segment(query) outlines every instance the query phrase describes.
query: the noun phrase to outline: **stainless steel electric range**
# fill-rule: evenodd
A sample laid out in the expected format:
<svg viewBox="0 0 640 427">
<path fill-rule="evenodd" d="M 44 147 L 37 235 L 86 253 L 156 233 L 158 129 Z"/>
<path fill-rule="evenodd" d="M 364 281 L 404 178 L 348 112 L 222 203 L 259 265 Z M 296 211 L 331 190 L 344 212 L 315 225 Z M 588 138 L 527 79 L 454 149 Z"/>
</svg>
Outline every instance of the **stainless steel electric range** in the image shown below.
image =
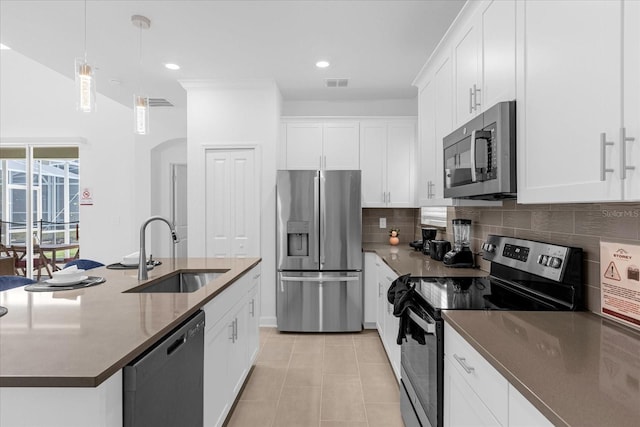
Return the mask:
<svg viewBox="0 0 640 427">
<path fill-rule="evenodd" d="M 489 276 L 481 278 L 442 278 L 412 277 L 410 283 L 415 285 L 415 291 L 411 306 L 406 309 L 410 320 L 406 339 L 401 346 L 401 406 L 403 419 L 406 427 L 422 426 L 439 427 L 443 425 L 444 331 L 442 310 L 492 310 L 545 311 L 578 310 L 583 309 L 582 250 L 578 248 L 509 237 L 490 235 L 483 245 L 483 258 L 491 262 Z"/>
</svg>

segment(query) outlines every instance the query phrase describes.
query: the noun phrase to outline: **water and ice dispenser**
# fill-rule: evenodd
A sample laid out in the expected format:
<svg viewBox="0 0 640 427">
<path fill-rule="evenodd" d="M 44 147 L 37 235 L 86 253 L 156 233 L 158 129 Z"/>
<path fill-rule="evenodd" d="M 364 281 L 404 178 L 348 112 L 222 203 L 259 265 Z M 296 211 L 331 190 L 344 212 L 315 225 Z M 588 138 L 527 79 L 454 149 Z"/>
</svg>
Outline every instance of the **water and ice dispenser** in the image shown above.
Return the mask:
<svg viewBox="0 0 640 427">
<path fill-rule="evenodd" d="M 310 226 L 309 222 L 303 221 L 289 221 L 287 224 L 287 256 L 309 256 L 309 232 Z"/>
</svg>

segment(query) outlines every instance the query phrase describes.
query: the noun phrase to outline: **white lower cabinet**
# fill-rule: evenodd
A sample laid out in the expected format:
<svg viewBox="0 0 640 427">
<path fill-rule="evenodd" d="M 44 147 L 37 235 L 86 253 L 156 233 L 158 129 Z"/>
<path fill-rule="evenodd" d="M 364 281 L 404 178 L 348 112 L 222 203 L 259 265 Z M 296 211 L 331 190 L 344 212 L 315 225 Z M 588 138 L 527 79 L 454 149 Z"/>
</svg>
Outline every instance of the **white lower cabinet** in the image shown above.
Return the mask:
<svg viewBox="0 0 640 427">
<path fill-rule="evenodd" d="M 254 361 L 259 347 L 258 324 L 259 314 L 256 310 L 259 305 L 260 266 L 257 266 L 243 276 L 233 285 L 204 306 L 206 327 L 205 332 L 204 369 L 204 426 L 222 426 L 243 384 Z"/>
<path fill-rule="evenodd" d="M 395 272 L 384 263 L 380 258 L 376 256 L 376 263 L 378 271 L 378 292 L 377 321 L 378 331 L 381 338 L 390 363 L 398 381 L 400 380 L 400 347 L 396 342 L 399 326 L 399 318 L 395 317 L 393 313 L 393 305 L 388 302 L 387 297 L 388 290 L 392 283 L 398 276 Z"/>
<path fill-rule="evenodd" d="M 532 426 L 539 427 L 553 425 L 461 336 L 445 321 L 444 421 L 445 427 L 471 426 Z"/>
<path fill-rule="evenodd" d="M 550 427 L 554 425 L 518 391 L 511 385 L 509 385 L 509 427 Z"/>
</svg>

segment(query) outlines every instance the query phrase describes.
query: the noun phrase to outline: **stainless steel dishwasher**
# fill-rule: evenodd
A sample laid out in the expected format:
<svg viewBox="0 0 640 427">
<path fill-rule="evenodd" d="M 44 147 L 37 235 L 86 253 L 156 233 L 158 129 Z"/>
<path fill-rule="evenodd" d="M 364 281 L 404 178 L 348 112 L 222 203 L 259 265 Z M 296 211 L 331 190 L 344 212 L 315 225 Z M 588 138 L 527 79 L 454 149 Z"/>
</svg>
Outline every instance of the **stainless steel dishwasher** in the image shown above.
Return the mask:
<svg viewBox="0 0 640 427">
<path fill-rule="evenodd" d="M 124 427 L 161 426 L 203 427 L 203 378 L 205 314 L 199 311 L 150 349 L 124 368 Z"/>
</svg>

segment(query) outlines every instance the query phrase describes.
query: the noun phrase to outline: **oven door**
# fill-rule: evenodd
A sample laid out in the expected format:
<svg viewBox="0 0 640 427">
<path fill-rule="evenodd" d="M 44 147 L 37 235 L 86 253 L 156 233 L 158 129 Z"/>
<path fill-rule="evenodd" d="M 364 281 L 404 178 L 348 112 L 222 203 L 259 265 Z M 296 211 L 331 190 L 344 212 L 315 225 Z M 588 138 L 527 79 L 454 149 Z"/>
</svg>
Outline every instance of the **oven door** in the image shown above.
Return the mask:
<svg viewBox="0 0 640 427">
<path fill-rule="evenodd" d="M 402 398 L 401 403 L 403 420 L 407 426 L 438 427 L 442 426 L 443 372 L 443 320 L 436 321 L 425 311 L 419 308 L 408 308 L 409 317 L 412 324 L 412 330 L 415 335 L 424 335 L 424 345 L 417 341 L 413 335 L 407 334 L 407 341 L 401 345 Z M 420 423 L 416 425 L 416 418 Z"/>
</svg>

